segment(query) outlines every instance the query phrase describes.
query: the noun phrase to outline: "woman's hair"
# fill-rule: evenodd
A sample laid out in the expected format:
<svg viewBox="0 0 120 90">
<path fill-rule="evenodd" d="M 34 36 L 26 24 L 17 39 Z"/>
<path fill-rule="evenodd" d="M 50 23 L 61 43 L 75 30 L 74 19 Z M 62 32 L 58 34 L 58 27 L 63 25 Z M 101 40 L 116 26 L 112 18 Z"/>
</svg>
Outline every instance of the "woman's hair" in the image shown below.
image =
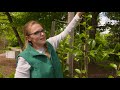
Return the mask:
<svg viewBox="0 0 120 90">
<path fill-rule="evenodd" d="M 39 24 L 42 28 L 43 26 L 43 25 L 37 21 L 33 20 L 32 20 L 28 22 L 23 26 L 23 31 L 25 40 L 24 44 L 25 42 L 24 47 L 23 49 L 25 49 L 27 46 L 29 42 L 32 46 L 32 42 L 28 41 L 26 38 L 26 36 L 29 36 L 29 32 L 31 28 L 34 24 Z M 44 46 L 45 50 L 46 56 L 48 56 L 48 58 L 50 58 L 50 54 L 49 54 L 47 45 L 46 42 Z"/>
<path fill-rule="evenodd" d="M 32 45 L 32 42 L 30 42 L 26 39 L 26 36 L 30 35 L 29 34 L 29 32 L 31 28 L 34 24 L 38 24 L 43 27 L 43 25 L 37 21 L 33 20 L 32 20 L 28 22 L 23 26 L 23 31 L 25 40 L 24 44 L 25 42 L 24 46 L 24 50 L 25 49 L 28 43 L 31 43 Z"/>
</svg>

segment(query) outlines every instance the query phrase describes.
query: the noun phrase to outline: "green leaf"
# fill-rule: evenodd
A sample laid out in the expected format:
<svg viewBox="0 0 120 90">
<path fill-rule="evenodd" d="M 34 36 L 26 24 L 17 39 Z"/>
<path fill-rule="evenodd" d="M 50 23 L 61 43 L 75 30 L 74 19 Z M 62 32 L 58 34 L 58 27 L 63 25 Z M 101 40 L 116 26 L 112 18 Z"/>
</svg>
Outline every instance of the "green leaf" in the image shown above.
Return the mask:
<svg viewBox="0 0 120 90">
<path fill-rule="evenodd" d="M 69 70 L 69 67 L 67 65 L 64 70 L 64 72 Z"/>
<path fill-rule="evenodd" d="M 86 22 L 84 22 L 80 24 L 84 25 L 82 26 L 86 26 Z"/>
<path fill-rule="evenodd" d="M 81 77 L 84 78 L 88 78 L 85 76 Z"/>
<path fill-rule="evenodd" d="M 78 62 L 80 59 L 76 58 L 74 60 Z"/>
<path fill-rule="evenodd" d="M 114 52 L 118 52 L 116 51 L 120 50 L 120 44 L 118 43 L 115 45 Z"/>
<path fill-rule="evenodd" d="M 113 54 L 114 53 L 113 49 L 110 49 L 106 51 L 110 54 Z"/>
<path fill-rule="evenodd" d="M 103 53 L 103 59 L 102 57 L 101 61 L 107 60 L 109 57 L 108 53 Z"/>
<path fill-rule="evenodd" d="M 120 71 L 117 71 L 117 76 L 120 76 Z"/>
<path fill-rule="evenodd" d="M 96 44 L 95 40 L 92 40 L 92 50 L 94 48 Z"/>
<path fill-rule="evenodd" d="M 91 49 L 90 54 L 92 57 L 95 57 L 95 53 L 94 52 L 96 51 L 92 50 Z"/>
<path fill-rule="evenodd" d="M 81 71 L 79 69 L 75 69 L 75 71 L 79 74 L 81 74 Z"/>
<path fill-rule="evenodd" d="M 109 63 L 111 64 L 109 65 L 117 70 L 117 65 L 113 63 Z"/>
<path fill-rule="evenodd" d="M 84 70 L 80 71 L 84 74 L 86 73 L 86 70 Z"/>
<path fill-rule="evenodd" d="M 81 33 L 83 34 L 80 34 L 80 38 L 86 37 L 85 33 Z"/>
<path fill-rule="evenodd" d="M 92 15 L 90 14 L 86 17 L 88 18 L 92 18 Z"/>
<path fill-rule="evenodd" d="M 79 78 L 79 76 L 77 75 L 75 75 L 74 78 Z"/>
<path fill-rule="evenodd" d="M 111 75 L 109 75 L 108 78 L 115 78 Z"/>
<path fill-rule="evenodd" d="M 119 52 L 115 55 L 120 55 L 120 52 Z"/>
<path fill-rule="evenodd" d="M 103 46 L 101 45 L 103 44 L 100 44 L 97 49 L 97 52 L 101 51 Z"/>
<path fill-rule="evenodd" d="M 86 29 L 89 30 L 93 29 L 92 28 L 92 26 L 90 26 Z"/>
</svg>

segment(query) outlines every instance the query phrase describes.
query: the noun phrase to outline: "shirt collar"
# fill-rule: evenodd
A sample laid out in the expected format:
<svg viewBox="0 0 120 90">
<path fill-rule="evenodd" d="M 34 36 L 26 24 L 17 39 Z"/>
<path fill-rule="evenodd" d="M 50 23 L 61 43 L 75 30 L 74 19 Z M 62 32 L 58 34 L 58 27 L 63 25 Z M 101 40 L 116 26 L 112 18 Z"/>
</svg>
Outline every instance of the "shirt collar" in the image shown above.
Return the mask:
<svg viewBox="0 0 120 90">
<path fill-rule="evenodd" d="M 40 55 L 45 55 L 42 53 L 40 53 L 31 46 L 32 45 L 28 43 L 27 48 L 25 48 L 29 51 L 31 55 L 35 56 Z"/>
</svg>

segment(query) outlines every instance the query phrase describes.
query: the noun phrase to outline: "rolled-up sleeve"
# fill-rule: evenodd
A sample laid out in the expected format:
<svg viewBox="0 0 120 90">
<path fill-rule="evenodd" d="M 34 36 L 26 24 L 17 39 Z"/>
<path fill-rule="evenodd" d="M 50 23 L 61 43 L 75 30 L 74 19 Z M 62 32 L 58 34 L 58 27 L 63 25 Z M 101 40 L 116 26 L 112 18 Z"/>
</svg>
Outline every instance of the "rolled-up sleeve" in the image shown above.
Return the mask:
<svg viewBox="0 0 120 90">
<path fill-rule="evenodd" d="M 75 15 L 75 16 L 65 29 L 64 31 L 57 35 L 53 37 L 51 37 L 48 39 L 46 40 L 49 42 L 53 45 L 54 49 L 56 50 L 61 40 L 63 40 L 68 34 L 74 30 L 79 23 L 82 18 L 81 18 L 77 15 Z"/>
</svg>

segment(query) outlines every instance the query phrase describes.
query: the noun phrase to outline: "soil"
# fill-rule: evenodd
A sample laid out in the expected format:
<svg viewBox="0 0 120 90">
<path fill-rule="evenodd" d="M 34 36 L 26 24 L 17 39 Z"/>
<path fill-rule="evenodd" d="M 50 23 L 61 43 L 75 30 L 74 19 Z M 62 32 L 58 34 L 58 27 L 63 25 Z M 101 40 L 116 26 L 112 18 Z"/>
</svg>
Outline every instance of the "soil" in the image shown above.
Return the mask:
<svg viewBox="0 0 120 90">
<path fill-rule="evenodd" d="M 115 70 L 111 68 L 107 68 L 106 70 L 106 68 L 94 63 L 90 63 L 88 66 L 88 77 L 91 78 L 108 78 L 109 74 L 110 75 L 114 76 L 115 74 Z M 15 59 L 11 59 L 5 58 L 5 54 L 0 54 L 0 73 L 3 74 L 5 78 L 9 76 L 11 74 L 15 72 L 16 64 L 16 60 Z"/>
<path fill-rule="evenodd" d="M 5 58 L 5 55 L 4 54 L 0 54 L 0 74 L 2 74 L 4 78 L 7 78 L 8 77 L 15 72 L 16 64 L 16 63 L 15 59 L 11 59 Z"/>
<path fill-rule="evenodd" d="M 102 67 L 100 64 L 90 63 L 88 66 L 88 74 L 89 78 L 108 78 L 111 74 L 114 78 L 115 76 L 115 69 L 111 67 L 112 68 L 108 67 L 110 68 L 106 67 L 103 67 L 105 64 L 102 63 Z"/>
</svg>

